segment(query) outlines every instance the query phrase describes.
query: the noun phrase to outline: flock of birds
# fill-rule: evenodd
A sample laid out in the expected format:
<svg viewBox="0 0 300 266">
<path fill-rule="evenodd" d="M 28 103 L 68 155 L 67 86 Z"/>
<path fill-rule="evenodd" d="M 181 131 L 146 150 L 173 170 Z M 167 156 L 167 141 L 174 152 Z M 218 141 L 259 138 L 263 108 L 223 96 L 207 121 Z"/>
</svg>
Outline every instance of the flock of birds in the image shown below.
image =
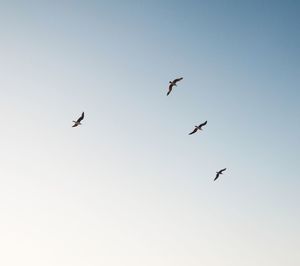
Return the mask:
<svg viewBox="0 0 300 266">
<path fill-rule="evenodd" d="M 169 85 L 168 89 L 167 96 L 171 93 L 174 87 L 178 85 L 176 84 L 184 78 L 182 77 L 180 78 L 174 79 L 173 81 L 169 81 Z M 204 122 L 199 125 L 196 125 L 193 131 L 188 134 L 191 135 L 195 133 L 199 130 L 199 131 L 202 130 L 202 127 L 206 126 L 207 122 L 207 121 Z M 81 116 L 75 121 L 71 121 L 74 123 L 72 127 L 76 127 L 82 124 L 81 123 L 81 122 L 84 118 L 84 112 L 82 112 Z M 221 174 L 227 169 L 225 168 L 216 172 L 216 177 L 215 175 L 214 181 L 218 179 Z"/>
</svg>

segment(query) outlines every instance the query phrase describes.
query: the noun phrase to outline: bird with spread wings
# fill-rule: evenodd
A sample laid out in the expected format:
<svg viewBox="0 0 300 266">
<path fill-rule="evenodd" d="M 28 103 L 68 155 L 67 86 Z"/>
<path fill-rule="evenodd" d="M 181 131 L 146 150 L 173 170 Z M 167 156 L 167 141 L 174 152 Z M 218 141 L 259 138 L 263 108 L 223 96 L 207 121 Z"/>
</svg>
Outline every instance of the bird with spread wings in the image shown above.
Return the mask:
<svg viewBox="0 0 300 266">
<path fill-rule="evenodd" d="M 205 122 L 201 124 L 198 126 L 196 125 L 194 130 L 193 131 L 188 134 L 191 135 L 195 133 L 199 130 L 202 130 L 202 127 L 206 125 L 207 123 L 207 121 L 205 121 Z"/>
<path fill-rule="evenodd" d="M 216 178 L 215 176 L 214 181 L 218 179 L 221 174 L 223 174 L 223 172 L 227 169 L 225 168 L 223 169 L 222 169 L 217 172 L 216 173 Z"/>
<path fill-rule="evenodd" d="M 175 79 L 173 81 L 169 81 L 169 84 L 167 96 L 170 94 L 174 86 L 177 86 L 177 82 L 181 81 L 183 78 L 183 77 Z"/>
<path fill-rule="evenodd" d="M 82 112 L 81 116 L 75 121 L 71 121 L 75 124 L 71 127 L 76 127 L 82 124 L 81 123 L 81 122 L 84 118 L 84 112 Z"/>
</svg>

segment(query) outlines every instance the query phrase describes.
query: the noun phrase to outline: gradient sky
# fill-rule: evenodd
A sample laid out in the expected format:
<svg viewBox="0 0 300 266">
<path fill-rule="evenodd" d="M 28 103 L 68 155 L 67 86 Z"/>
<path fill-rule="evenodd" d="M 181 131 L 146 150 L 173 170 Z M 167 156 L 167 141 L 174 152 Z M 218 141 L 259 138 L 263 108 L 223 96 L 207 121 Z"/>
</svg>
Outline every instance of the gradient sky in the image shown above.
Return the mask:
<svg viewBox="0 0 300 266">
<path fill-rule="evenodd" d="M 108 1 L 84 0 L 20 1 L 0 1 L 0 104 L 1 118 L 0 161 L 0 264 L 7 266 L 200 266 L 300 266 L 299 160 L 300 156 L 300 1 L 252 1 L 170 1 Z M 166 97 L 168 81 L 181 75 L 184 79 L 170 96 Z M 188 137 L 193 126 L 207 120 L 208 124 L 203 132 Z M 87 115 L 81 127 L 71 128 L 72 122 L 83 110 Z M 212 182 L 215 172 L 224 167 L 228 169 L 218 181 Z"/>
</svg>

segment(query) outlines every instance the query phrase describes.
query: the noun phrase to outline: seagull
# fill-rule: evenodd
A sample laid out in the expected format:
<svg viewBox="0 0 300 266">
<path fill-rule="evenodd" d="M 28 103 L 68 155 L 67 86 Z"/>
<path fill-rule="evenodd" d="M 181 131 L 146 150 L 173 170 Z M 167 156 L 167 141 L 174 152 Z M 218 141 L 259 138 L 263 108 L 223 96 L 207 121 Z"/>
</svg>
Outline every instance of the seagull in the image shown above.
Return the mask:
<svg viewBox="0 0 300 266">
<path fill-rule="evenodd" d="M 194 130 L 193 131 L 188 134 L 191 135 L 195 133 L 199 130 L 202 130 L 202 127 L 206 125 L 207 123 L 207 121 L 205 121 L 205 122 L 201 124 L 198 126 L 196 125 Z"/>
<path fill-rule="evenodd" d="M 77 126 L 82 124 L 80 122 L 83 120 L 84 116 L 84 112 L 82 112 L 81 116 L 76 120 L 78 121 L 71 121 L 75 124 L 71 127 L 77 127 Z"/>
<path fill-rule="evenodd" d="M 174 86 L 177 86 L 177 82 L 181 81 L 183 78 L 183 77 L 175 79 L 173 81 L 169 81 L 169 88 L 168 86 L 169 92 L 168 90 L 167 96 L 170 94 Z"/>
<path fill-rule="evenodd" d="M 217 180 L 220 174 L 224 174 L 222 173 L 227 169 L 225 168 L 219 171 L 215 173 L 217 173 L 215 178 L 214 181 Z"/>
</svg>

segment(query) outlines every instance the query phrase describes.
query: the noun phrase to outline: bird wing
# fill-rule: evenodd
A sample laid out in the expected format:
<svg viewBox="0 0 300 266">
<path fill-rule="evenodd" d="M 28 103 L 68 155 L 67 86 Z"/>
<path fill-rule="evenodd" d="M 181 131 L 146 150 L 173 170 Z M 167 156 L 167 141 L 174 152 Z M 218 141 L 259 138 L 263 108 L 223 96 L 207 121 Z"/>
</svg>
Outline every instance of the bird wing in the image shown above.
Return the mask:
<svg viewBox="0 0 300 266">
<path fill-rule="evenodd" d="M 197 128 L 196 128 L 191 132 L 188 134 L 191 135 L 197 132 Z"/>
<path fill-rule="evenodd" d="M 214 181 L 215 181 L 219 178 L 220 174 L 221 173 L 217 173 L 215 178 Z"/>
<path fill-rule="evenodd" d="M 172 84 L 170 84 L 168 88 L 169 90 L 167 94 L 168 96 L 170 94 L 172 90 L 174 85 Z"/>
<path fill-rule="evenodd" d="M 206 121 L 198 126 L 201 128 L 203 125 L 204 127 L 207 123 L 207 121 Z"/>
<path fill-rule="evenodd" d="M 173 82 L 176 83 L 182 80 L 184 78 L 182 77 L 180 78 L 174 79 Z"/>
<path fill-rule="evenodd" d="M 214 181 L 218 179 L 219 175 L 219 173 L 217 173 L 215 179 L 214 177 Z"/>
<path fill-rule="evenodd" d="M 77 127 L 79 125 L 75 123 L 72 127 Z"/>
<path fill-rule="evenodd" d="M 221 172 L 221 173 L 227 169 L 225 168 L 219 171 Z"/>
<path fill-rule="evenodd" d="M 84 116 L 84 111 L 81 116 L 78 118 L 77 123 L 81 122 L 83 120 Z"/>
</svg>

